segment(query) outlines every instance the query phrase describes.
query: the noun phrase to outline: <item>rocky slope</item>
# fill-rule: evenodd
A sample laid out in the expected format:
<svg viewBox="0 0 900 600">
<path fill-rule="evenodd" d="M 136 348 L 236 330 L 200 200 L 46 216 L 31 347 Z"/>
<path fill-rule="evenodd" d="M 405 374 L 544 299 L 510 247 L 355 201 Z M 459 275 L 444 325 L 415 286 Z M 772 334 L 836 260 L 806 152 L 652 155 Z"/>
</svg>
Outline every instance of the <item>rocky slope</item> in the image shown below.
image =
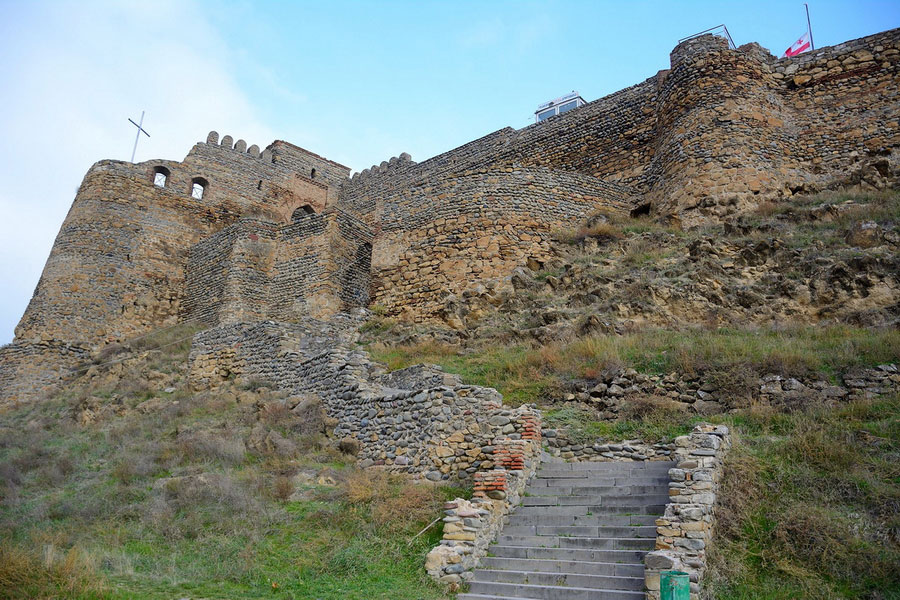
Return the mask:
<svg viewBox="0 0 900 600">
<path fill-rule="evenodd" d="M 756 215 L 746 215 L 723 224 L 685 231 L 642 218 L 625 218 L 612 214 L 597 214 L 576 232 L 559 232 L 555 259 L 545 263 L 530 260 L 509 279 L 475 286 L 460 296 L 447 298 L 444 322 L 464 338 L 532 339 L 541 342 L 589 333 L 618 333 L 645 327 L 734 326 L 780 327 L 785 325 L 840 323 L 878 327 L 895 327 L 900 321 L 900 194 L 889 192 L 832 192 L 797 198 L 789 203 L 763 206 Z"/>
</svg>

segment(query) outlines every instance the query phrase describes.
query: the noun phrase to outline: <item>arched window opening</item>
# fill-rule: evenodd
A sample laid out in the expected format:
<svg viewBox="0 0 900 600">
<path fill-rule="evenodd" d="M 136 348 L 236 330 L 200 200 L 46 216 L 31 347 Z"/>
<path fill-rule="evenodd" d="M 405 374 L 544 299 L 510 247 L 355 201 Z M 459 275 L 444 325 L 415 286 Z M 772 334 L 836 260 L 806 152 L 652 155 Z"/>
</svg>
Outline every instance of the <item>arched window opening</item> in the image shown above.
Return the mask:
<svg viewBox="0 0 900 600">
<path fill-rule="evenodd" d="M 157 187 L 164 188 L 170 175 L 170 170 L 164 167 L 159 166 L 154 168 L 154 175 L 153 184 Z"/>
<path fill-rule="evenodd" d="M 310 178 L 314 179 L 316 176 L 316 169 L 314 168 L 311 169 Z"/>
<path fill-rule="evenodd" d="M 200 177 L 192 179 L 191 194 L 192 198 L 199 200 L 203 198 L 204 193 L 208 186 L 208 181 Z"/>
<path fill-rule="evenodd" d="M 292 222 L 296 222 L 308 215 L 316 213 L 310 205 L 304 205 L 294 210 L 291 217 Z"/>
</svg>

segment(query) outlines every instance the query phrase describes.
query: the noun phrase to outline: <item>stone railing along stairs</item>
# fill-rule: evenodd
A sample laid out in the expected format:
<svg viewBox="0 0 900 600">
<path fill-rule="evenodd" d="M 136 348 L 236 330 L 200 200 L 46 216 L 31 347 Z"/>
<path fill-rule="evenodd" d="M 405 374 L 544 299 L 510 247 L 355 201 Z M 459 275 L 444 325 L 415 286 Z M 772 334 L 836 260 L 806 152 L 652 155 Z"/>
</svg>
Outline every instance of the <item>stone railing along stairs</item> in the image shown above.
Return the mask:
<svg viewBox="0 0 900 600">
<path fill-rule="evenodd" d="M 507 524 L 476 570 L 468 593 L 459 594 L 458 600 L 538 599 L 545 600 L 644 600 L 644 555 L 653 550 L 656 540 L 655 520 L 663 514 L 668 498 L 669 469 L 675 465 L 671 462 L 593 462 L 565 463 L 544 453 L 537 476 L 529 483 L 523 502 L 510 516 Z"/>
</svg>

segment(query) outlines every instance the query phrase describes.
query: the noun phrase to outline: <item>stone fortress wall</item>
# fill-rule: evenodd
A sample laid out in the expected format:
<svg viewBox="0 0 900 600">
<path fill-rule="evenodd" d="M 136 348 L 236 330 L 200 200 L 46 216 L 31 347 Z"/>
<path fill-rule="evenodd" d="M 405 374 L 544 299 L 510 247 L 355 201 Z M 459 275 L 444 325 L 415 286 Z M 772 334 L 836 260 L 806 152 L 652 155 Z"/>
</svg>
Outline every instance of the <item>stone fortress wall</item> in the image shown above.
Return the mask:
<svg viewBox="0 0 900 600">
<path fill-rule="evenodd" d="M 391 471 L 411 474 L 431 480 L 471 480 L 477 473 L 499 467 L 503 461 L 495 447 L 507 440 L 540 441 L 540 425 L 536 413 L 527 406 L 511 409 L 502 406 L 502 398 L 496 390 L 463 384 L 458 376 L 447 374 L 434 367 L 421 365 L 389 373 L 369 360 L 365 352 L 351 349 L 359 321 L 346 317 L 328 321 L 305 319 L 295 325 L 270 321 L 251 324 L 240 323 L 211 328 L 195 335 L 190 356 L 191 378 L 196 388 L 205 389 L 235 378 L 265 381 L 286 392 L 288 408 L 293 409 L 311 396 L 321 400 L 328 416 L 334 420 L 334 433 L 337 438 L 353 440 L 358 446 L 360 466 L 378 466 Z"/>
<path fill-rule="evenodd" d="M 723 38 L 707 35 L 681 43 L 671 54 L 671 67 L 638 84 L 557 117 L 517 130 L 506 128 L 417 164 L 406 153 L 351 177 L 349 168 L 281 140 L 263 149 L 213 132 L 181 161 L 99 162 L 88 171 L 56 240 L 39 283 L 11 344 L 0 349 L 0 403 L 37 398 L 92 349 L 182 321 L 200 321 L 212 326 L 267 320 L 294 322 L 311 317 L 326 318 L 375 302 L 388 312 L 417 320 L 439 318 L 448 298 L 486 280 L 505 285 L 514 268 L 529 258 L 546 259 L 552 230 L 571 227 L 597 210 L 650 210 L 652 215 L 677 217 L 685 226 L 728 216 L 799 191 L 837 185 L 874 159 L 895 164 L 900 141 L 898 83 L 899 29 L 780 61 L 754 43 L 730 50 Z M 201 199 L 190 196 L 195 181 L 206 186 Z M 156 172 L 167 174 L 165 188 L 153 185 Z"/>
</svg>

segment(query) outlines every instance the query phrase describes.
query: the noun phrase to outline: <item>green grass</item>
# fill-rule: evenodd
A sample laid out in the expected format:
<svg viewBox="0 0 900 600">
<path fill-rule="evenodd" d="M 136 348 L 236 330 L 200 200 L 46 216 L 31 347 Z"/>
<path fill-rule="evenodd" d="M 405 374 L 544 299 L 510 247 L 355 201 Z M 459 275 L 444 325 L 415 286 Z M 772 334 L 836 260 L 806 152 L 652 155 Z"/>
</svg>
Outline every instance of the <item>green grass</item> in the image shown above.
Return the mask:
<svg viewBox="0 0 900 600">
<path fill-rule="evenodd" d="M 374 359 L 386 364 L 391 371 L 420 363 L 438 364 L 448 372 L 460 375 L 466 383 L 497 388 L 503 395 L 506 403 L 513 405 L 536 401 L 544 395 L 548 386 L 554 382 L 552 376 L 540 373 L 533 365 L 534 351 L 522 346 L 501 347 L 495 346 L 471 352 L 459 353 L 456 348 L 436 343 L 428 343 L 409 346 L 385 346 L 378 343 L 367 348 Z"/>
<path fill-rule="evenodd" d="M 404 346 L 373 345 L 368 348 L 374 359 L 386 363 L 391 370 L 423 362 L 441 365 L 447 371 L 461 375 L 466 382 L 494 387 L 503 394 L 506 402 L 513 405 L 529 402 L 542 403 L 548 393 L 571 379 L 595 379 L 605 372 L 627 365 L 647 374 L 683 373 L 690 374 L 707 374 L 723 387 L 728 387 L 727 377 L 740 378 L 753 374 L 773 373 L 795 376 L 815 375 L 830 378 L 854 366 L 869 366 L 900 361 L 900 330 L 874 330 L 844 326 L 822 326 L 781 329 L 738 329 L 734 328 L 673 330 L 651 329 L 618 336 L 590 336 L 535 348 L 528 346 L 488 346 L 462 351 L 456 347 L 433 343 Z"/>
<path fill-rule="evenodd" d="M 357 470 L 319 436 L 292 435 L 292 413 L 260 418 L 253 402 L 234 402 L 235 394 L 252 394 L 263 402 L 275 399 L 275 393 L 259 381 L 199 395 L 187 391 L 184 360 L 188 349 L 176 343 L 172 354 L 134 358 L 121 349 L 115 356 L 127 360 L 100 367 L 102 373 L 120 373 L 121 377 L 103 380 L 103 389 L 84 388 L 78 380 L 56 399 L 6 411 L 0 426 L 0 599 L 253 598 L 348 600 L 385 599 L 438 600 L 447 594 L 424 573 L 424 557 L 442 535 L 439 524 L 414 540 L 414 535 L 441 513 L 442 502 L 467 493 L 456 488 L 415 485 L 401 479 Z M 262 424 L 293 439 L 301 451 L 289 456 L 248 451 L 243 445 L 253 427 Z M 100 398 L 97 422 L 80 425 L 75 407 Z M 130 408 L 146 397 L 165 399 L 172 404 L 146 415 Z M 309 471 L 335 480 L 297 486 L 292 477 Z M 172 376 L 157 385 L 144 375 L 163 366 Z M 165 395 L 157 387 L 172 384 L 179 390 Z M 156 482 L 165 477 L 182 477 L 161 485 Z M 287 499 L 293 491 L 303 492 L 299 498 Z"/>
<path fill-rule="evenodd" d="M 836 409 L 819 408 L 808 412 L 788 414 L 755 411 L 717 419 L 729 423 L 737 434 L 737 442 L 728 459 L 718 523 L 718 534 L 708 586 L 714 597 L 724 599 L 794 598 L 799 599 L 838 598 L 900 598 L 900 447 L 900 397 L 896 396 L 853 402 Z"/>
<path fill-rule="evenodd" d="M 572 407 L 546 409 L 543 415 L 543 423 L 545 427 L 567 429 L 566 438 L 578 443 L 613 442 L 631 439 L 639 439 L 650 443 L 670 441 L 679 436 L 688 434 L 695 423 L 703 420 L 701 417 L 684 412 L 660 409 L 649 410 L 639 416 L 635 415 L 617 421 L 598 421 L 589 411 Z"/>
</svg>

